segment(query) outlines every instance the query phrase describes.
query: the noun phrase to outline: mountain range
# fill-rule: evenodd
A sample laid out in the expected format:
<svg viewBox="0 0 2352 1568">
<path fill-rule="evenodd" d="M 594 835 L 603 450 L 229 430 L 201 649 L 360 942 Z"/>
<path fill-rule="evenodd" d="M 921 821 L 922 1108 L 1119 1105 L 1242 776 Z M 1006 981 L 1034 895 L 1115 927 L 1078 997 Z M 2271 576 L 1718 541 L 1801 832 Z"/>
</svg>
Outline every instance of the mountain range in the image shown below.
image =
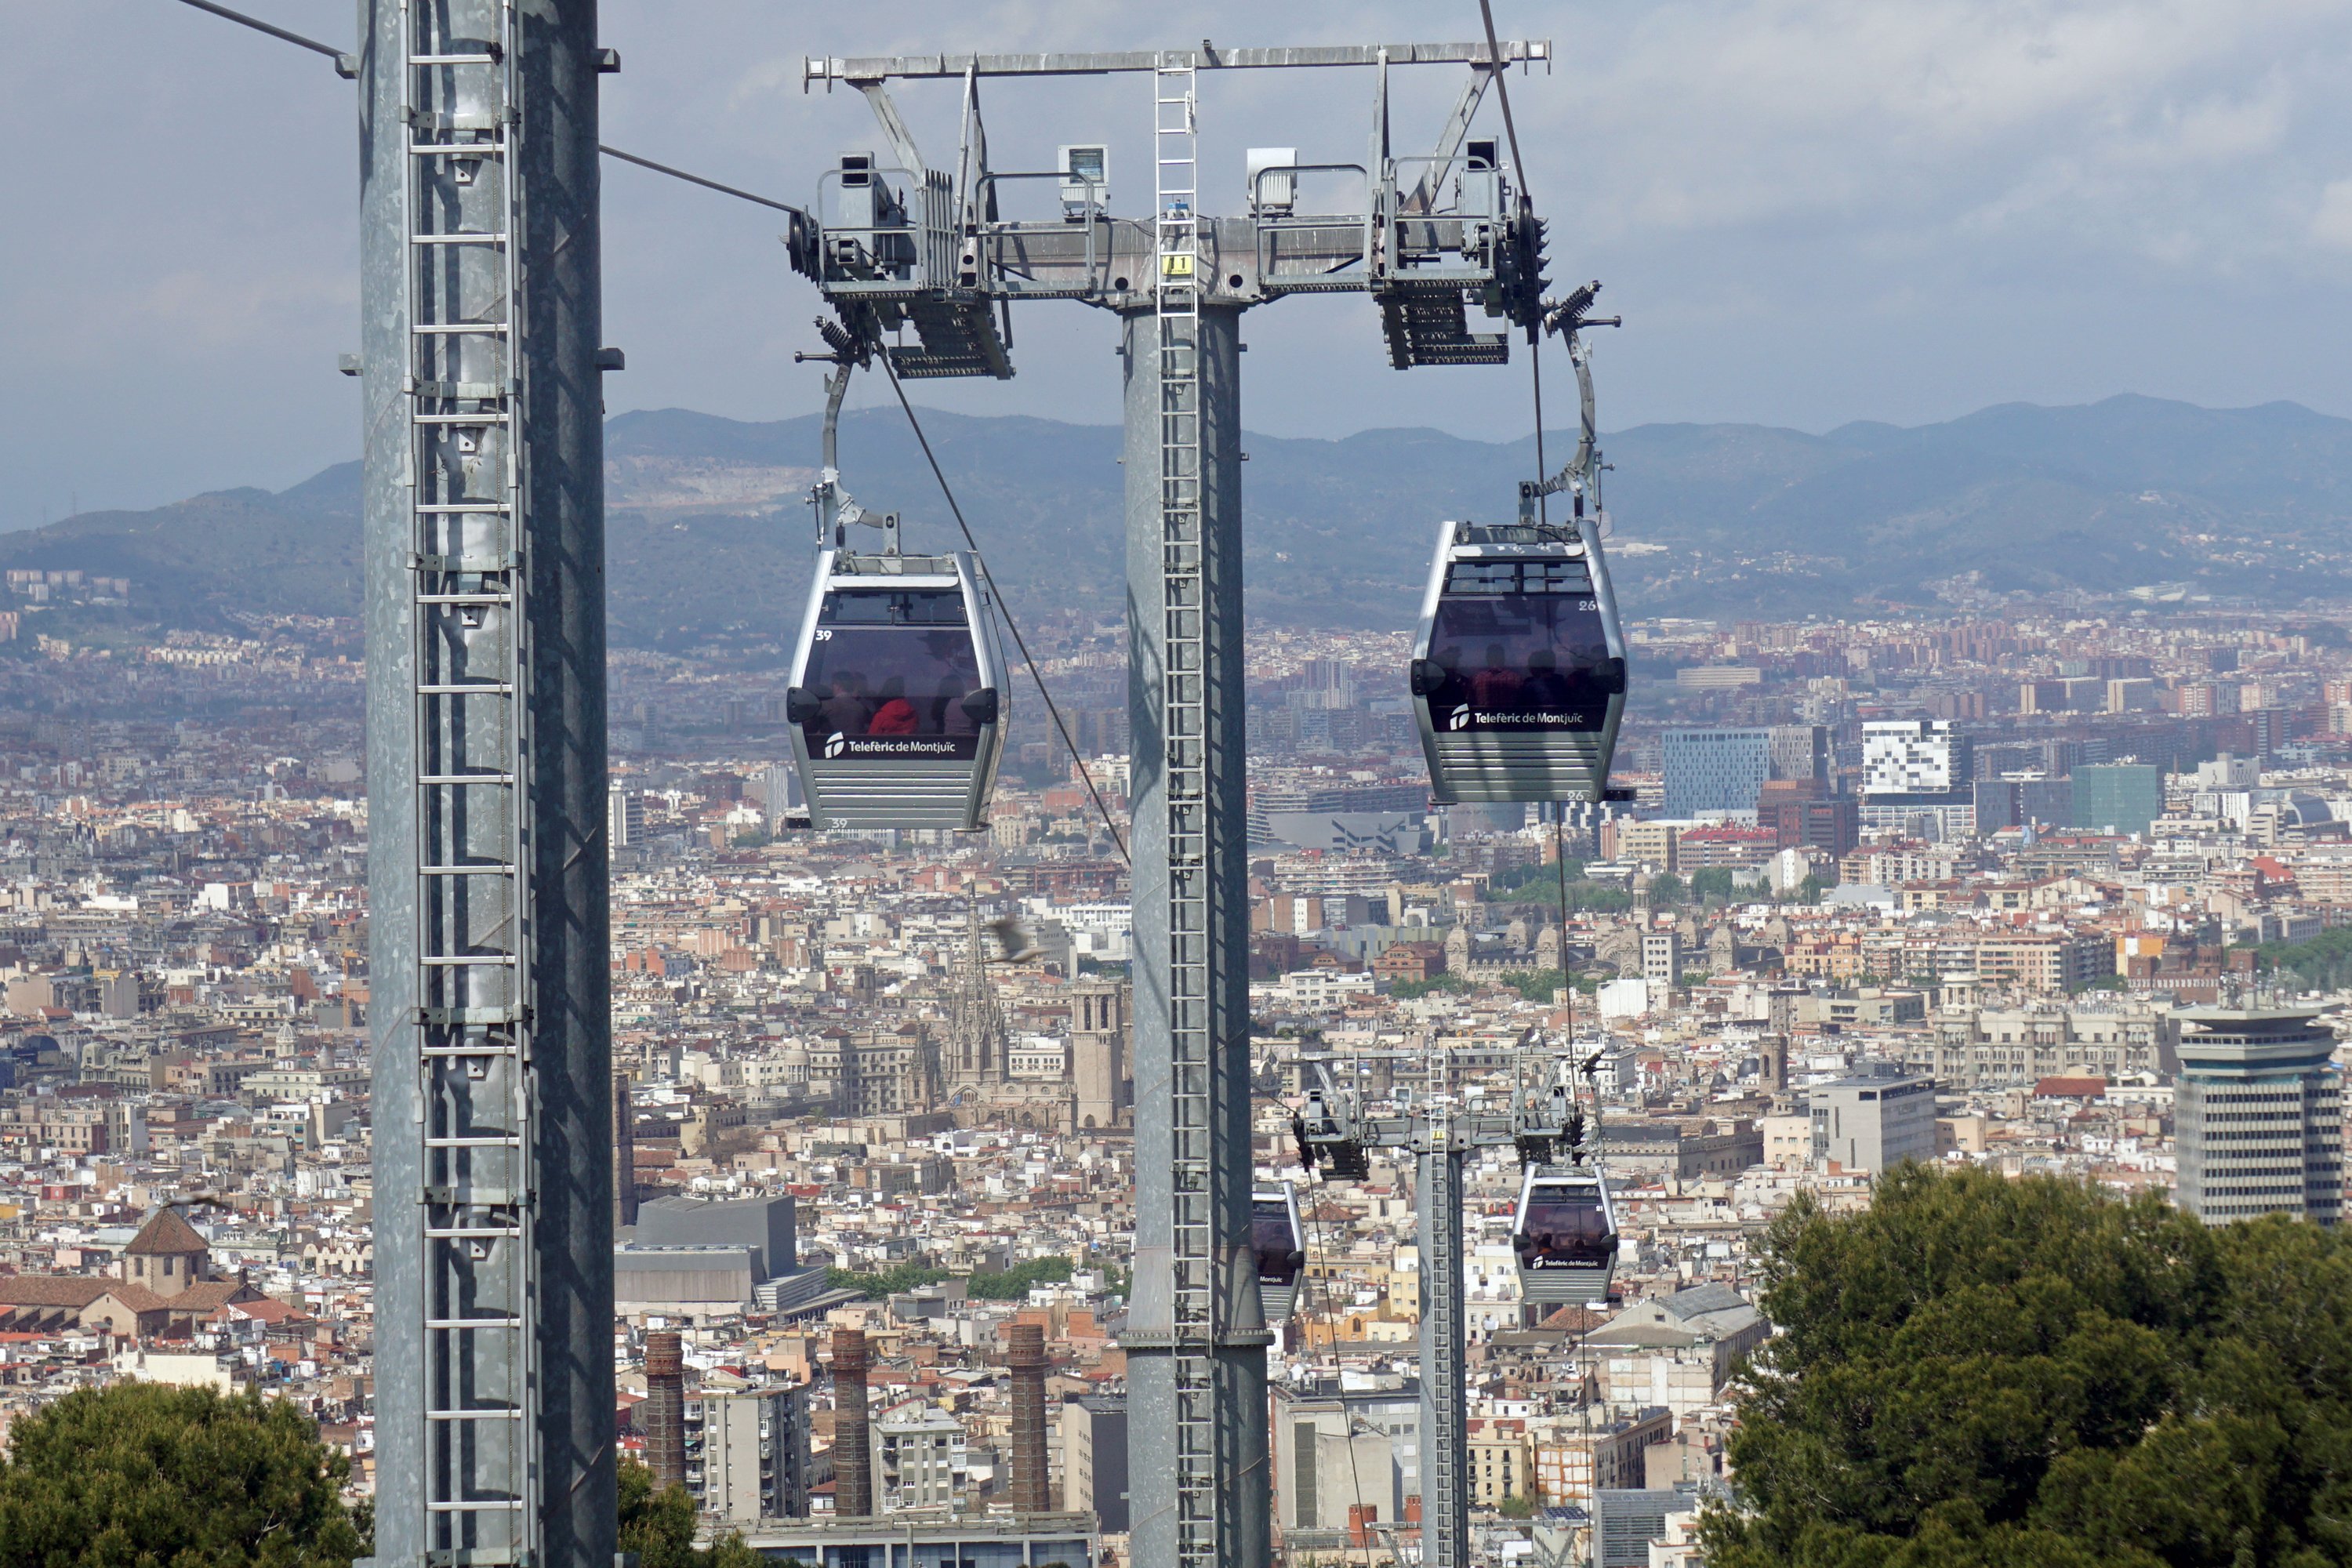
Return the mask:
<svg viewBox="0 0 2352 1568">
<path fill-rule="evenodd" d="M 2009 405 L 1920 428 L 1862 422 L 1820 435 L 1751 425 L 1648 425 L 1603 437 L 1619 598 L 1628 615 L 1780 619 L 1878 614 L 1900 605 L 1996 608 L 2018 595 L 2129 595 L 2126 604 L 2240 599 L 2285 608 L 2352 599 L 2343 531 L 2352 520 L 2352 423 L 2285 403 L 2225 411 L 2129 395 L 2073 408 Z M 815 416 L 752 424 L 675 409 L 615 416 L 606 427 L 612 633 L 615 646 L 682 649 L 719 637 L 754 642 L 788 637 L 798 619 L 814 542 L 804 499 L 818 447 Z M 1253 621 L 1295 626 L 1403 627 L 1415 611 L 1440 519 L 1507 516 L 1536 461 L 1532 437 L 1497 445 L 1419 429 L 1372 431 L 1337 441 L 1247 437 L 1245 572 Z M 0 567 L 71 567 L 132 579 L 135 618 L 162 627 L 225 626 L 236 611 L 350 616 L 359 605 L 358 465 L 346 462 L 284 491 L 226 489 L 145 511 L 97 511 L 0 538 Z M 1120 437 L 1116 427 L 925 411 L 923 424 L 1005 594 L 1027 623 L 1060 610 L 1111 617 L 1122 605 Z M 920 451 L 897 411 L 866 410 L 844 418 L 844 480 L 868 509 L 903 513 L 908 548 L 948 548 L 959 540 Z M 1558 464 L 1571 443 L 1555 433 L 1547 456 Z"/>
</svg>

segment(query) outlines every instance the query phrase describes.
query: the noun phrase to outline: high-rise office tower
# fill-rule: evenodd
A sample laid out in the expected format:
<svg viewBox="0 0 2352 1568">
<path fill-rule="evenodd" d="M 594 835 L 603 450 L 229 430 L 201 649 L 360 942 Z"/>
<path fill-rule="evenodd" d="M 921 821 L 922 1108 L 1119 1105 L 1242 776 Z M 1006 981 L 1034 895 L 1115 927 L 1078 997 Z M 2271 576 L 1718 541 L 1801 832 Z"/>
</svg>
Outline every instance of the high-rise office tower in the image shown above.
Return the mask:
<svg viewBox="0 0 2352 1568">
<path fill-rule="evenodd" d="M 1761 788 L 1771 776 L 1772 731 L 1763 728 L 1666 730 L 1662 738 L 1663 811 L 1669 819 L 1691 818 L 1703 813 L 1755 810 Z"/>
<path fill-rule="evenodd" d="M 1950 721 L 1926 720 L 1867 721 L 1864 726 L 1864 795 L 1937 795 L 1965 789 L 1970 781 L 1970 753 L 1968 741 Z"/>
<path fill-rule="evenodd" d="M 609 847 L 616 848 L 635 847 L 642 843 L 645 836 L 645 810 L 642 792 L 633 787 L 615 782 L 608 786 L 608 814 L 607 831 Z"/>
<path fill-rule="evenodd" d="M 2185 1011 L 2176 1085 L 2177 1202 L 2211 1225 L 2281 1212 L 2333 1226 L 2342 1212 L 2342 1125 L 2339 1074 L 2332 1063 L 2336 1037 L 2314 1009 L 2203 1007 Z"/>
</svg>

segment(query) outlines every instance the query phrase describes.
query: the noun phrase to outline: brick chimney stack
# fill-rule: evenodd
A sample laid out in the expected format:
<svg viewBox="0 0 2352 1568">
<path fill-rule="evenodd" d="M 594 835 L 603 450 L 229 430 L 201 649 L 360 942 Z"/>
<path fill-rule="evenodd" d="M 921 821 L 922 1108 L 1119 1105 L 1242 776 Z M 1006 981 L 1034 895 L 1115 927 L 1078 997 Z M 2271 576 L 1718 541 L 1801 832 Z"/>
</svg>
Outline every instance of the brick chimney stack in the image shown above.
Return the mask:
<svg viewBox="0 0 2352 1568">
<path fill-rule="evenodd" d="M 646 1342 L 646 1368 L 647 1396 L 645 1406 L 648 1459 L 656 1490 L 685 1483 L 684 1385 L 681 1337 L 677 1331 L 649 1332 Z"/>
<path fill-rule="evenodd" d="M 1015 1513 L 1043 1513 L 1051 1509 L 1048 1489 L 1045 1380 L 1047 1363 L 1042 1326 L 1033 1323 L 1016 1323 L 1009 1327 L 1008 1355 L 1012 1400 L 1012 1456 L 1011 1504 Z"/>
<path fill-rule="evenodd" d="M 846 1518 L 866 1518 L 875 1513 L 867 1384 L 868 1353 L 863 1331 L 838 1327 L 833 1333 L 833 1372 L 835 1408 L 834 1447 L 836 1515 Z"/>
</svg>

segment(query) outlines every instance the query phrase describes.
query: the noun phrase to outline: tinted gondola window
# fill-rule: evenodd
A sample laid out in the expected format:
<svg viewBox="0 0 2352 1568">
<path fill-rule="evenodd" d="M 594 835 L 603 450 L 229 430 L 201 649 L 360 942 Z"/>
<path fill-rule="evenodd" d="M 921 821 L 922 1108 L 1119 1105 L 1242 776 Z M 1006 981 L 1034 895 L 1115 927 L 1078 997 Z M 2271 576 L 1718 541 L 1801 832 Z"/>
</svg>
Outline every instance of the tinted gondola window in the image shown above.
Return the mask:
<svg viewBox="0 0 2352 1568">
<path fill-rule="evenodd" d="M 1529 1268 L 1604 1266 L 1614 1258 L 1618 1242 L 1601 1196 L 1590 1189 L 1548 1187 L 1539 1184 L 1530 1193 L 1517 1243 L 1520 1266 Z"/>
<path fill-rule="evenodd" d="M 1261 1281 L 1287 1285 L 1297 1281 L 1303 1260 L 1297 1237 L 1293 1232 L 1288 1205 L 1281 1200 L 1258 1200 L 1253 1204 L 1252 1244 Z"/>
<path fill-rule="evenodd" d="M 1605 722 L 1608 693 L 1596 678 L 1610 657 L 1599 601 L 1582 563 L 1564 560 L 1458 561 L 1449 568 L 1432 630 L 1429 658 L 1441 673 L 1428 693 L 1432 719 L 1440 729 L 1505 728 L 1600 730 Z"/>
<path fill-rule="evenodd" d="M 838 591 L 824 595 L 802 687 L 820 706 L 821 717 L 804 726 L 814 748 L 828 737 L 866 738 L 977 736 L 980 723 L 962 700 L 982 688 L 978 658 L 960 590 Z"/>
</svg>

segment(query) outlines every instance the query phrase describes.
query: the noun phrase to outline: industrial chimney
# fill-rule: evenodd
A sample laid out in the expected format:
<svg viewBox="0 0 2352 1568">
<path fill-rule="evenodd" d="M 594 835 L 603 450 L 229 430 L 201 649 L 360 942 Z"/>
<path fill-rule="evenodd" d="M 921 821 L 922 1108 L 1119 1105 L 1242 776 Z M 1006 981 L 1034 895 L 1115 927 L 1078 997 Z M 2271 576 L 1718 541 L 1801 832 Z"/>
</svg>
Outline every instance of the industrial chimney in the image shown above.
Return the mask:
<svg viewBox="0 0 2352 1568">
<path fill-rule="evenodd" d="M 1008 1363 L 1011 1375 L 1012 1438 L 1011 1506 L 1016 1513 L 1042 1513 L 1049 1510 L 1045 1380 L 1047 1364 L 1042 1327 L 1034 1323 L 1016 1323 L 1009 1327 Z"/>
<path fill-rule="evenodd" d="M 657 1490 L 685 1482 L 684 1385 L 681 1336 L 675 1331 L 659 1331 L 647 1335 L 646 1363 L 647 1397 L 645 1405 L 648 1461 Z"/>
<path fill-rule="evenodd" d="M 875 1512 L 866 1376 L 868 1368 L 867 1349 L 862 1330 L 837 1328 L 834 1331 L 832 1361 L 835 1406 L 834 1447 L 836 1515 L 847 1518 L 869 1517 Z"/>
</svg>

